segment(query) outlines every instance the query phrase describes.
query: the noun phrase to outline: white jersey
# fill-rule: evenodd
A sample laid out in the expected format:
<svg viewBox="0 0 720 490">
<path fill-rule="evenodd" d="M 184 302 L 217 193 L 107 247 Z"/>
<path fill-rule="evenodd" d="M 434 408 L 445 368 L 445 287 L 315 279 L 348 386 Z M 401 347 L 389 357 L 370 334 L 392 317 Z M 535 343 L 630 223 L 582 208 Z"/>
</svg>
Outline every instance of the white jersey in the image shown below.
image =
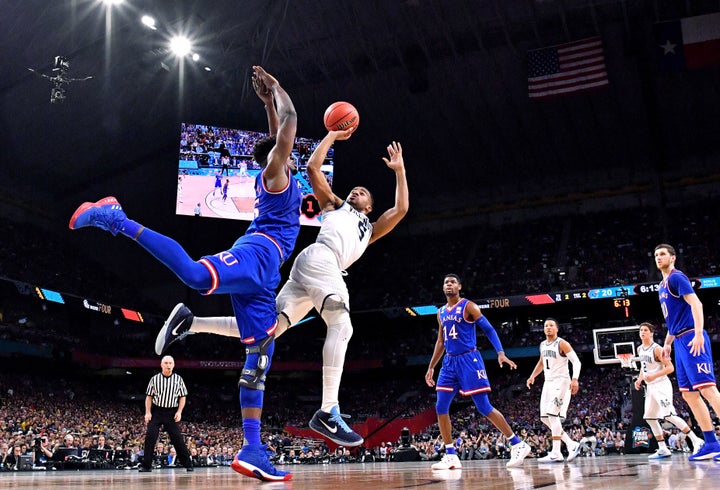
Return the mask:
<svg viewBox="0 0 720 490">
<path fill-rule="evenodd" d="M 323 212 L 321 226 L 316 241 L 330 248 L 336 256 L 341 269 L 345 269 L 361 257 L 368 245 L 372 232 L 372 225 L 366 215 L 356 210 L 345 201 L 341 206 L 335 210 Z"/>
<path fill-rule="evenodd" d="M 542 358 L 544 375 L 546 381 L 560 379 L 570 379 L 570 374 L 568 364 L 568 358 L 560 353 L 560 344 L 562 340 L 559 336 L 555 340 L 549 343 L 545 340 L 540 345 L 540 353 Z"/>
<path fill-rule="evenodd" d="M 656 360 L 654 354 L 655 348 L 660 346 L 658 344 L 653 342 L 651 346 L 645 349 L 641 344 L 637 350 L 637 355 L 640 359 L 641 363 L 641 368 L 645 377 L 650 374 L 656 373 L 663 369 L 663 363 Z M 646 379 L 646 384 L 656 384 L 668 379 L 668 376 L 662 376 L 648 383 Z"/>
</svg>

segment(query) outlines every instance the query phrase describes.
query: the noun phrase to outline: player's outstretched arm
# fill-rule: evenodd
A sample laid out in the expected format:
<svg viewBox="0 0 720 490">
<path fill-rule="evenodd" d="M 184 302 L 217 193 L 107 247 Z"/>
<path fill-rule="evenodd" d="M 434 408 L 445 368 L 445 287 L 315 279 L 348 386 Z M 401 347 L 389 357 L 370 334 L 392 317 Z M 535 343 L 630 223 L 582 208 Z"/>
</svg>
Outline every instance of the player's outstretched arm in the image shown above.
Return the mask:
<svg viewBox="0 0 720 490">
<path fill-rule="evenodd" d="M 346 140 L 351 136 L 356 127 L 341 131 L 330 131 L 321 141 L 316 148 L 308 161 L 307 172 L 314 193 L 319 202 L 320 208 L 322 211 L 336 209 L 342 205 L 343 200 L 332 192 L 331 188 L 321 169 L 329 150 L 335 141 Z"/>
<path fill-rule="evenodd" d="M 383 157 L 384 161 L 389 168 L 395 172 L 396 176 L 396 185 L 395 206 L 384 212 L 373 226 L 373 230 L 369 244 L 373 242 L 390 232 L 402 219 L 406 215 L 409 208 L 409 195 L 401 144 L 393 141 L 387 148 L 390 159 Z"/>
<path fill-rule="evenodd" d="M 258 82 L 273 94 L 279 121 L 275 147 L 268 153 L 267 164 L 264 174 L 266 184 L 270 190 L 279 190 L 285 188 L 288 183 L 288 174 L 286 164 L 291 154 L 294 145 L 297 123 L 297 115 L 291 99 L 276 79 L 269 74 L 261 66 L 254 66 L 253 69 Z"/>
<path fill-rule="evenodd" d="M 252 81 L 253 87 L 257 95 L 264 104 L 267 115 L 268 121 L 269 135 L 272 136 L 276 135 L 278 131 L 279 119 L 277 111 L 275 107 L 273 95 L 271 91 L 262 83 L 260 81 L 254 71 Z"/>
</svg>

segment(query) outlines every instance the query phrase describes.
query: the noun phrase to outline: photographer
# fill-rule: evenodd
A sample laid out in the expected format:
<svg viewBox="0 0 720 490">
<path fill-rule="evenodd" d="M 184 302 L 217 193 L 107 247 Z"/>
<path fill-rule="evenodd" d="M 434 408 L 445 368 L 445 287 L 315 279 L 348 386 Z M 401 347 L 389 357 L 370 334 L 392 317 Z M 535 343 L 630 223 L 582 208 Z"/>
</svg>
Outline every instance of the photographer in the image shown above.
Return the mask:
<svg viewBox="0 0 720 490">
<path fill-rule="evenodd" d="M 33 451 L 34 451 L 34 467 L 46 467 L 48 462 L 52 459 L 54 453 L 51 448 L 49 440 L 47 436 L 42 436 L 35 439 Z"/>
</svg>

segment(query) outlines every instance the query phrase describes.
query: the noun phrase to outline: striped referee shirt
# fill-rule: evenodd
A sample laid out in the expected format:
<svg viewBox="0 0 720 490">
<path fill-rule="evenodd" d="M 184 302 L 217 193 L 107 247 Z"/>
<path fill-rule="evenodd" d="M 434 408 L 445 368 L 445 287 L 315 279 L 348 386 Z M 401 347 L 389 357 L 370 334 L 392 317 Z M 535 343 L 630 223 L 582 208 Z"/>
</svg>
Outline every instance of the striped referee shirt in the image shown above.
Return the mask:
<svg viewBox="0 0 720 490">
<path fill-rule="evenodd" d="M 152 397 L 152 404 L 162 408 L 177 408 L 179 404 L 179 397 L 186 397 L 188 393 L 184 381 L 178 374 L 174 373 L 167 377 L 160 372 L 151 378 L 146 391 L 146 395 Z"/>
</svg>

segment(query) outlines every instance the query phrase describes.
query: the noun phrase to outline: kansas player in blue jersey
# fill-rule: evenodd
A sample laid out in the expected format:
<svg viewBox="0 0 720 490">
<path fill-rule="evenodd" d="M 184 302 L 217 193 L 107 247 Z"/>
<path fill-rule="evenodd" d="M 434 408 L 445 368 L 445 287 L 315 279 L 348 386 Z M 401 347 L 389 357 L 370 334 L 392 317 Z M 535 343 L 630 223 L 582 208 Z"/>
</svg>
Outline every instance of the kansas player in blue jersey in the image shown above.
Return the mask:
<svg viewBox="0 0 720 490">
<path fill-rule="evenodd" d="M 704 328 L 703 307 L 686 275 L 675 268 L 676 254 L 674 248 L 667 244 L 659 244 L 654 251 L 655 262 L 663 277 L 659 287 L 659 297 L 661 309 L 667 324 L 668 331 L 664 344 L 664 354 L 669 357 L 674 343 L 677 381 L 684 400 L 688 403 L 698 424 L 702 430 L 705 443 L 698 451 L 689 457 L 690 461 L 713 459 L 720 462 L 720 445 L 714 433 L 712 421 L 708 408 L 701 396 L 710 403 L 716 415 L 720 413 L 720 393 L 717 388 L 713 367 L 710 338 Z"/>
<path fill-rule="evenodd" d="M 297 116 L 291 99 L 275 78 L 259 66 L 254 66 L 253 83 L 257 94 L 265 104 L 271 135 L 255 144 L 254 159 L 264 168 L 256 178 L 255 217 L 244 235 L 237 239 L 230 249 L 194 261 L 176 241 L 153 231 L 127 218 L 116 198 L 108 197 L 94 203 L 85 203 L 76 210 L 68 224 L 71 229 L 92 226 L 132 238 L 176 274 L 186 285 L 205 294 L 230 294 L 241 341 L 246 345 L 246 360 L 239 384 L 245 444 L 231 466 L 239 473 L 266 481 L 280 481 L 292 479 L 290 473 L 278 470 L 272 466 L 260 438 L 260 422 L 263 404 L 264 381 L 274 352 L 274 334 L 277 327 L 275 303 L 275 292 L 280 280 L 279 267 L 292 253 L 299 230 L 299 215 L 302 196 L 292 173 L 295 163 L 291 155 L 295 139 Z"/>
<path fill-rule="evenodd" d="M 460 469 L 461 465 L 453 443 L 451 421 L 449 415 L 449 407 L 457 392 L 464 396 L 470 396 L 481 414 L 488 418 L 505 436 L 512 445 L 511 458 L 506 466 L 511 467 L 519 466 L 530 451 L 530 447 L 515 434 L 503 415 L 489 403 L 488 394 L 491 390 L 483 360 L 476 348 L 476 328 L 480 327 L 497 352 L 499 365 L 508 364 L 511 369 L 516 369 L 516 364 L 506 357 L 500 340 L 494 328 L 482 314 L 476 303 L 460 297 L 461 281 L 456 274 L 448 274 L 444 279 L 443 287 L 448 303 L 438 311 L 439 332 L 432 357 L 424 379 L 429 386 L 436 386 L 437 397 L 436 408 L 438 423 L 446 451 L 441 461 L 432 466 L 432 470 Z M 437 384 L 434 380 L 434 367 L 443 355 L 445 353 Z"/>
</svg>

